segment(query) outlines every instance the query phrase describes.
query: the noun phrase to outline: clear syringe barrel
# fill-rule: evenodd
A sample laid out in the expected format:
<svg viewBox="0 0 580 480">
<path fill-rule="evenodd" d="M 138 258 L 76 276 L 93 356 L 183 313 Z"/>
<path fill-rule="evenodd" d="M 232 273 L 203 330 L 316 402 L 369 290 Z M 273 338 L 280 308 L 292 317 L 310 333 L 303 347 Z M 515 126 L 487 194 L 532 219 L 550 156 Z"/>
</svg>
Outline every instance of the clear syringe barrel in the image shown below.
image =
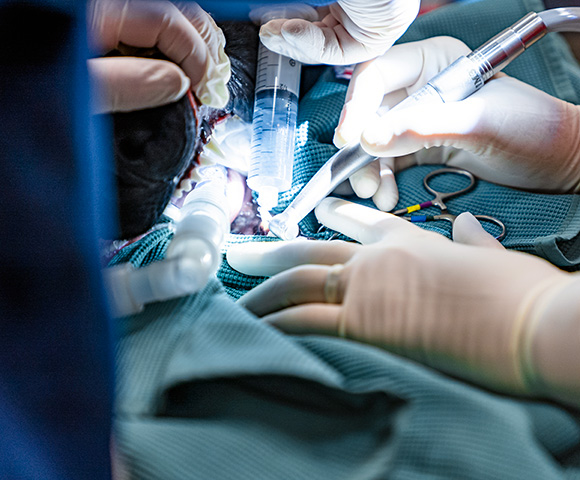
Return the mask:
<svg viewBox="0 0 580 480">
<path fill-rule="evenodd" d="M 260 43 L 259 47 L 251 143 L 251 158 L 247 182 L 249 187 L 257 193 L 259 206 L 269 211 L 277 205 L 279 193 L 290 189 L 292 180 L 295 135 L 297 120 L 301 67 L 300 62 L 273 52 Z M 278 18 L 302 18 L 312 21 L 318 18 L 316 12 L 312 7 L 302 4 L 285 4 L 260 7 L 254 10 L 250 15 L 255 22 L 263 24 Z"/>
<path fill-rule="evenodd" d="M 258 204 L 269 211 L 278 204 L 278 193 L 288 190 L 291 186 L 292 178 L 295 134 L 297 119 L 301 64 L 287 57 L 269 51 L 264 45 L 260 43 L 252 129 L 251 158 L 247 182 L 249 187 L 258 194 Z"/>
</svg>

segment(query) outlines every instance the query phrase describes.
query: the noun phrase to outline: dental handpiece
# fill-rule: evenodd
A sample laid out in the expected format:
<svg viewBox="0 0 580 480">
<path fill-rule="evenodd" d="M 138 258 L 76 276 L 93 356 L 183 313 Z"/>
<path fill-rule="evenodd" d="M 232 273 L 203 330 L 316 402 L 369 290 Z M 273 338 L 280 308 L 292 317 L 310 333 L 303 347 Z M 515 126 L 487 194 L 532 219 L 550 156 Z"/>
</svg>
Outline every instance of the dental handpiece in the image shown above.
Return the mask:
<svg viewBox="0 0 580 480">
<path fill-rule="evenodd" d="M 558 8 L 538 13 L 531 12 L 466 56 L 461 57 L 429 81 L 426 85 L 391 109 L 402 109 L 416 104 L 443 103 L 463 100 L 480 89 L 488 79 L 501 70 L 533 44 L 550 31 L 579 31 L 580 8 Z M 288 240 L 298 237 L 299 232 L 298 223 L 340 184 L 357 171 L 377 159 L 364 151 L 358 142 L 344 147 L 331 157 L 311 179 L 283 212 L 273 217 L 270 226 L 270 231 L 281 239 Z"/>
</svg>

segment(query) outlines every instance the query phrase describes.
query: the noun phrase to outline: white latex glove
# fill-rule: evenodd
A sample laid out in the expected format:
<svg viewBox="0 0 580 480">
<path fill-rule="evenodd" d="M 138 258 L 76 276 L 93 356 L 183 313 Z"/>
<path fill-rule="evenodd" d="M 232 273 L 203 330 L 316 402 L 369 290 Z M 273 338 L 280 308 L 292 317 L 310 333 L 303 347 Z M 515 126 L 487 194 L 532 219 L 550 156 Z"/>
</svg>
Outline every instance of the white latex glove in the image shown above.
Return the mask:
<svg viewBox="0 0 580 480">
<path fill-rule="evenodd" d="M 580 275 L 563 272 L 547 262 L 531 255 L 505 250 L 483 230 L 470 214 L 459 215 L 454 226 L 455 243 L 435 233 L 424 230 L 398 217 L 339 199 L 326 198 L 315 211 L 322 223 L 363 243 L 307 241 L 282 242 L 259 256 L 256 244 L 245 244 L 228 253 L 228 261 L 237 269 L 261 260 L 268 273 L 298 265 L 271 278 L 241 298 L 240 303 L 272 324 L 288 332 L 341 335 L 378 346 L 449 373 L 503 392 L 554 398 L 580 407 Z M 251 274 L 265 274 L 255 264 Z"/>
<path fill-rule="evenodd" d="M 580 188 L 580 108 L 551 96 L 529 85 L 500 73 L 477 92 L 463 101 L 437 105 L 425 105 L 389 112 L 379 118 L 376 113 L 381 105 L 391 107 L 423 86 L 432 77 L 462 55 L 469 53 L 468 47 L 458 40 L 448 37 L 435 37 L 427 40 L 395 46 L 379 59 L 357 66 L 350 84 L 345 105 L 333 140 L 338 147 L 360 138 L 362 146 L 371 154 L 389 158 L 397 171 L 413 164 L 436 163 L 467 169 L 480 178 L 496 183 L 520 188 L 558 192 L 577 192 Z M 366 196 L 372 196 L 380 210 L 391 210 L 399 196 L 391 184 L 383 185 L 372 166 L 367 168 L 364 187 Z M 353 178 L 355 193 L 362 188 Z"/>
<path fill-rule="evenodd" d="M 307 64 L 316 64 L 345 65 L 359 63 L 381 55 L 390 48 L 393 44 L 406 30 L 418 14 L 420 0 L 340 0 L 319 11 L 324 15 L 321 21 L 315 22 L 299 19 L 273 20 L 262 26 L 259 37 L 267 48 Z"/>
<path fill-rule="evenodd" d="M 179 3 L 174 5 L 168 1 L 140 0 L 92 0 L 89 9 L 89 32 L 92 40 L 104 53 L 125 46 L 145 48 L 156 47 L 173 62 L 131 57 L 117 57 L 93 59 L 89 61 L 89 69 L 98 86 L 99 96 L 94 107 L 97 113 L 109 111 L 127 111 L 157 106 L 175 101 L 182 97 L 190 86 L 202 103 L 218 108 L 224 107 L 230 97 L 226 85 L 230 77 L 230 63 L 224 51 L 225 37 L 212 18 L 195 3 Z"/>
</svg>

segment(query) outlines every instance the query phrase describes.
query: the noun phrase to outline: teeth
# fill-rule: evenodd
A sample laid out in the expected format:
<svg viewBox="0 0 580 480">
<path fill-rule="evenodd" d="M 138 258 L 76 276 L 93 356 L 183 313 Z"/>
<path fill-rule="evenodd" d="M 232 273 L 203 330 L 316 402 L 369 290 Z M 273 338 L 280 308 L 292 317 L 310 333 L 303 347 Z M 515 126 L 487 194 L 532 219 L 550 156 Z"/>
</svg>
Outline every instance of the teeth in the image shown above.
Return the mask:
<svg viewBox="0 0 580 480">
<path fill-rule="evenodd" d="M 226 121 L 218 123 L 213 130 L 212 135 L 209 141 L 204 147 L 198 158 L 198 164 L 189 174 L 189 178 L 183 178 L 173 193 L 173 198 L 181 198 L 182 194 L 190 192 L 194 184 L 202 180 L 198 172 L 198 167 L 208 166 L 219 164 L 239 172 L 243 174 L 247 174 L 250 154 L 250 148 L 251 126 L 234 116 Z"/>
<path fill-rule="evenodd" d="M 178 198 L 182 196 L 182 194 L 191 190 L 193 186 L 193 180 L 190 176 L 189 178 L 186 178 L 182 179 L 178 186 L 175 190 L 173 194 L 174 197 Z"/>
<path fill-rule="evenodd" d="M 183 190 L 186 191 L 191 190 L 191 189 L 193 186 L 193 180 L 190 176 L 190 178 L 185 178 L 181 181 L 180 185 Z"/>
<path fill-rule="evenodd" d="M 227 158 L 226 157 L 222 150 L 221 150 L 219 142 L 212 136 L 207 144 L 205 145 L 204 150 L 208 150 L 216 154 L 220 159 L 224 160 Z"/>
</svg>

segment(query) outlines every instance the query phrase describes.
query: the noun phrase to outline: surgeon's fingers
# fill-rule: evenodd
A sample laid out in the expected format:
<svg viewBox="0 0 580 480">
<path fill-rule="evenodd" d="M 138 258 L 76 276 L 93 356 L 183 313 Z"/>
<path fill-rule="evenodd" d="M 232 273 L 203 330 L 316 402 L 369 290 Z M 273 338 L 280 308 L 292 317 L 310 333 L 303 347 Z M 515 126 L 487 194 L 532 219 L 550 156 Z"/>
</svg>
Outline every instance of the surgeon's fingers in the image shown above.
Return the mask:
<svg viewBox="0 0 580 480">
<path fill-rule="evenodd" d="M 263 317 L 264 321 L 290 334 L 303 334 L 340 335 L 341 331 L 341 317 L 343 310 L 341 305 L 323 304 L 308 304 L 293 307 L 269 314 Z"/>
<path fill-rule="evenodd" d="M 390 211 L 397 205 L 399 197 L 397 184 L 394 172 L 394 165 L 395 159 L 391 158 L 379 158 L 379 185 L 377 190 L 372 197 L 375 204 L 381 211 Z"/>
<path fill-rule="evenodd" d="M 247 293 L 238 300 L 239 304 L 261 317 L 268 314 L 294 306 L 312 303 L 326 303 L 325 287 L 329 272 L 332 267 L 319 265 L 306 265 L 297 267 L 274 276 Z"/>
<path fill-rule="evenodd" d="M 206 13 L 199 9 L 198 27 L 202 30 L 201 35 L 196 28 L 176 6 L 166 1 L 94 0 L 91 4 L 89 23 L 92 33 L 96 40 L 107 51 L 117 48 L 122 44 L 145 48 L 156 47 L 171 60 L 179 64 L 191 80 L 192 88 L 203 103 L 219 108 L 226 104 L 229 96 L 226 86 L 230 73 L 229 60 L 221 52 L 223 48 L 223 36 L 211 26 L 212 21 Z M 216 56 L 212 54 L 212 49 L 220 53 Z"/>
<path fill-rule="evenodd" d="M 380 164 L 378 158 L 377 160 L 365 166 L 354 173 L 349 179 L 350 183 L 355 194 L 359 197 L 364 199 L 372 197 L 378 190 L 380 183 Z"/>
<path fill-rule="evenodd" d="M 350 183 L 355 194 L 360 198 L 368 198 L 372 197 L 374 203 L 380 210 L 389 211 L 395 207 L 398 201 L 398 189 L 394 173 L 394 158 L 380 158 L 357 171 L 349 179 Z"/>
<path fill-rule="evenodd" d="M 390 108 L 405 97 L 400 93 L 411 94 L 426 84 L 428 80 L 445 68 L 460 56 L 469 52 L 469 48 L 459 40 L 449 37 L 435 37 L 422 41 L 396 45 L 379 58 L 358 66 L 349 85 L 345 105 L 335 132 L 334 142 L 338 147 L 358 139 L 363 128 L 367 125 L 374 123 L 374 117 L 386 94 L 394 98 L 386 100 Z"/>
<path fill-rule="evenodd" d="M 299 19 L 291 19 L 289 20 L 273 20 L 262 26 L 260 30 L 260 39 L 268 49 L 287 56 L 306 64 L 317 64 L 344 65 L 353 64 L 370 58 L 375 55 L 369 53 L 368 49 L 352 37 L 343 27 L 335 21 L 329 22 L 315 22 Z"/>
<path fill-rule="evenodd" d="M 389 112 L 376 122 L 366 128 L 361 137 L 361 145 L 369 154 L 384 157 L 397 157 L 413 153 L 422 149 L 449 145 L 469 151 L 484 147 L 487 143 L 482 140 L 483 135 L 493 135 L 493 131 L 487 133 L 490 116 L 486 109 L 486 102 L 483 98 L 476 94 L 462 101 L 442 104 L 434 104 L 415 106 Z"/>
<path fill-rule="evenodd" d="M 371 123 L 377 119 L 377 112 L 382 103 L 385 94 L 382 74 L 375 60 L 358 65 L 355 69 L 347 91 L 344 105 L 334 135 L 333 142 L 337 147 L 341 148 L 349 143 L 357 141 L 365 126 Z"/>
<path fill-rule="evenodd" d="M 327 197 L 315 208 L 315 214 L 320 223 L 353 239 L 363 244 L 369 244 L 388 239 L 395 241 L 403 240 L 410 235 L 420 235 L 428 233 L 407 221 L 388 213 L 334 197 Z"/>
<path fill-rule="evenodd" d="M 123 112 L 155 107 L 176 101 L 184 95 L 190 86 L 190 80 L 178 66 L 171 62 L 133 57 L 112 57 L 88 60 L 89 71 L 96 84 L 94 100 L 92 107 L 92 113 Z"/>
<path fill-rule="evenodd" d="M 468 245 L 479 246 L 488 248 L 505 249 L 499 241 L 486 231 L 478 220 L 470 212 L 464 212 L 457 217 L 453 225 L 453 240 L 456 242 Z"/>
<path fill-rule="evenodd" d="M 206 12 L 197 4 L 193 2 L 175 2 L 175 4 L 185 17 L 194 27 L 206 44 L 210 55 L 216 64 L 223 64 L 227 62 L 227 57 L 224 50 L 226 44 L 226 40 L 223 32 L 210 15 Z"/>
<path fill-rule="evenodd" d="M 231 245 L 226 254 L 227 260 L 231 267 L 238 271 L 247 275 L 260 276 L 271 276 L 299 265 L 312 264 L 329 265 L 346 263 L 354 254 L 358 246 L 352 243 L 341 241 L 326 241 L 297 239 L 289 242 L 250 242 Z"/>
<path fill-rule="evenodd" d="M 225 52 L 226 39 L 221 29 L 217 25 L 210 15 L 194 2 L 178 2 L 177 5 L 179 9 L 191 23 L 204 41 L 208 49 L 210 57 L 213 61 L 213 65 L 208 70 L 204 79 L 205 85 L 198 84 L 199 96 L 203 103 L 209 104 L 210 100 L 204 101 L 201 97 L 213 99 L 211 101 L 218 102 L 218 97 L 221 103 L 226 104 L 229 97 L 228 91 L 223 89 L 229 80 L 231 75 L 231 66 L 230 61 Z M 195 57 L 191 57 L 187 60 L 192 63 L 191 68 L 197 68 L 195 65 Z"/>
</svg>

